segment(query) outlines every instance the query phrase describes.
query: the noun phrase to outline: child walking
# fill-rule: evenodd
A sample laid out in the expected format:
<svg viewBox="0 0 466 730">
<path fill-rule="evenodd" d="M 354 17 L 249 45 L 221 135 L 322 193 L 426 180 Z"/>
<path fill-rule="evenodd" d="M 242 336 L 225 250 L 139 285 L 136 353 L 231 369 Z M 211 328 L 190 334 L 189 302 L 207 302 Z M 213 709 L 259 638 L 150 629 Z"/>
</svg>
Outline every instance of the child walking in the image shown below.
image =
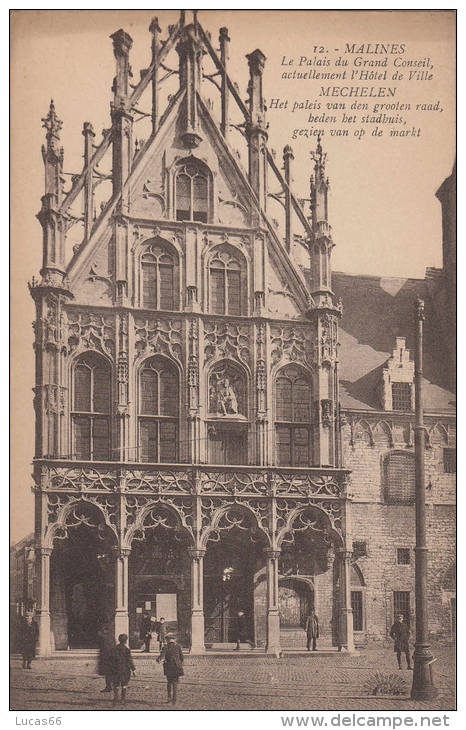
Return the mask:
<svg viewBox="0 0 466 730">
<path fill-rule="evenodd" d="M 161 653 L 156 662 L 163 662 L 164 673 L 167 679 L 167 687 L 168 703 L 176 704 L 177 696 L 177 689 L 179 677 L 184 675 L 183 664 L 184 659 L 180 645 L 177 643 L 173 634 L 166 634 L 166 645 L 162 647 Z"/>
<path fill-rule="evenodd" d="M 110 658 L 112 684 L 114 696 L 113 701 L 114 706 L 118 704 L 119 698 L 119 687 L 121 687 L 121 703 L 126 705 L 126 692 L 130 679 L 131 671 L 135 677 L 135 666 L 132 658 L 130 649 L 126 645 L 129 637 L 125 634 L 120 634 L 118 638 L 118 645 L 111 651 Z"/>
</svg>

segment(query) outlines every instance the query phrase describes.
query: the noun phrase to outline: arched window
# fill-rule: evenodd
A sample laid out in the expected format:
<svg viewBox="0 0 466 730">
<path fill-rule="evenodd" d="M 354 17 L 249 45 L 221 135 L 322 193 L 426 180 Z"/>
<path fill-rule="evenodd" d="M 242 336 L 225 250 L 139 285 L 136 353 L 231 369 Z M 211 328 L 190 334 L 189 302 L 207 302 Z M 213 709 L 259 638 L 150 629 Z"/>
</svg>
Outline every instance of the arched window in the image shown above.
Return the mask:
<svg viewBox="0 0 466 730">
<path fill-rule="evenodd" d="M 75 458 L 86 460 L 106 460 L 110 458 L 110 424 L 111 402 L 111 369 L 107 362 L 97 354 L 89 353 L 80 357 L 74 366 L 73 377 L 73 407 L 72 411 L 73 453 Z"/>
<path fill-rule="evenodd" d="M 413 504 L 415 500 L 415 462 L 413 453 L 394 452 L 387 455 L 383 461 L 383 477 L 385 492 L 385 499 L 388 504 Z"/>
<path fill-rule="evenodd" d="M 241 254 L 230 247 L 223 246 L 215 251 L 209 266 L 210 288 L 210 311 L 215 314 L 230 315 L 242 315 L 246 313 L 246 283 L 245 266 Z"/>
<path fill-rule="evenodd" d="M 140 455 L 141 460 L 145 462 L 172 462 L 177 461 L 178 451 L 179 406 L 179 383 L 178 372 L 175 366 L 163 358 L 159 357 L 153 357 L 145 362 L 140 372 L 139 393 L 139 433 Z"/>
<path fill-rule="evenodd" d="M 180 165 L 175 178 L 176 219 L 183 221 L 196 221 L 208 223 L 210 177 L 207 168 L 195 160 L 190 161 L 186 161 Z"/>
<path fill-rule="evenodd" d="M 151 309 L 173 310 L 177 308 L 176 283 L 177 256 L 161 243 L 154 243 L 141 257 L 142 301 L 142 307 Z"/>
<path fill-rule="evenodd" d="M 275 386 L 275 407 L 276 419 L 275 426 L 277 463 L 281 466 L 309 466 L 311 459 L 311 385 L 309 375 L 297 366 L 289 365 L 282 369 L 277 376 Z"/>
</svg>

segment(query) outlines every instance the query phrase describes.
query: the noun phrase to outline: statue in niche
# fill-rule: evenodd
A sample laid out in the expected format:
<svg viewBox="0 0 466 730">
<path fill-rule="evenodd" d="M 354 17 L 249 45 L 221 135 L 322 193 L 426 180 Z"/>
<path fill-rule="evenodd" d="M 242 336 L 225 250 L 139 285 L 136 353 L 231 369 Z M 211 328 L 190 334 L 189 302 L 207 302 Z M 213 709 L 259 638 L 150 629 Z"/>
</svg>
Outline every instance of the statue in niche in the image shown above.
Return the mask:
<svg viewBox="0 0 466 730">
<path fill-rule="evenodd" d="M 233 414 L 238 414 L 238 402 L 236 394 L 230 382 L 228 377 L 224 377 L 223 381 L 219 381 L 218 385 L 219 385 L 217 398 L 218 410 L 222 415 Z"/>
<path fill-rule="evenodd" d="M 228 416 L 235 417 L 239 416 L 242 410 L 242 379 L 239 373 L 227 367 L 224 367 L 211 374 L 209 388 L 209 412 L 217 414 L 219 416 Z"/>
</svg>

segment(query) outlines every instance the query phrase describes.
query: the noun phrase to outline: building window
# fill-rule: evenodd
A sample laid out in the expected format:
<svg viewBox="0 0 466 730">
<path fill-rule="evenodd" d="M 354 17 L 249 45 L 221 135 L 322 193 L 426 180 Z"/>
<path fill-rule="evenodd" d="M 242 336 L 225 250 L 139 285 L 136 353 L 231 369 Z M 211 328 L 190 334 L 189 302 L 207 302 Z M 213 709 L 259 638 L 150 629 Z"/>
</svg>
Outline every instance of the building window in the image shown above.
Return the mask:
<svg viewBox="0 0 466 730">
<path fill-rule="evenodd" d="M 207 169 L 197 161 L 193 160 L 182 164 L 177 171 L 175 183 L 176 209 L 176 219 L 180 221 L 195 221 L 208 223 L 209 195 L 209 189 L 210 177 Z"/>
<path fill-rule="evenodd" d="M 393 617 L 394 621 L 398 615 L 403 615 L 405 621 L 409 626 L 410 620 L 410 591 L 395 591 L 393 594 L 393 606 L 394 612 Z"/>
<path fill-rule="evenodd" d="M 139 404 L 139 431 L 140 459 L 144 462 L 177 462 L 179 415 L 179 381 L 177 368 L 162 357 L 154 357 L 144 363 L 140 373 Z"/>
<path fill-rule="evenodd" d="M 414 455 L 410 453 L 393 452 L 384 458 L 383 465 L 383 476 L 386 502 L 390 504 L 413 504 L 415 499 L 415 466 Z"/>
<path fill-rule="evenodd" d="M 93 353 L 89 353 L 80 357 L 74 368 L 73 377 L 73 407 L 72 411 L 73 441 L 73 454 L 75 458 L 85 460 L 105 460 L 110 458 L 110 422 L 111 400 L 111 372 L 110 367 L 103 358 Z"/>
<path fill-rule="evenodd" d="M 228 247 L 222 247 L 216 250 L 210 262 L 209 270 L 210 284 L 210 311 L 215 314 L 230 315 L 241 315 L 245 314 L 246 283 L 245 266 L 240 253 Z"/>
<path fill-rule="evenodd" d="M 309 466 L 311 458 L 311 392 L 310 377 L 300 368 L 292 364 L 282 369 L 277 376 L 275 384 L 275 410 L 276 458 L 279 466 Z"/>
<path fill-rule="evenodd" d="M 152 244 L 148 250 L 141 256 L 142 306 L 149 309 L 173 310 L 177 308 L 176 285 L 177 257 L 162 244 Z"/>
<path fill-rule="evenodd" d="M 397 548 L 397 564 L 400 565 L 410 565 L 411 561 L 410 553 L 410 549 L 408 548 Z"/>
<path fill-rule="evenodd" d="M 456 473 L 456 448 L 443 448 L 443 467 L 445 473 Z"/>
<path fill-rule="evenodd" d="M 367 556 L 367 548 L 366 541 L 354 541 L 353 544 L 353 558 L 356 560 L 361 557 L 363 557 Z"/>
<path fill-rule="evenodd" d="M 247 463 L 247 443 L 248 427 L 247 404 L 247 380 L 244 372 L 234 364 L 227 360 L 217 364 L 209 374 L 208 389 L 208 457 L 210 463 L 219 464 L 240 464 Z"/>
<path fill-rule="evenodd" d="M 401 411 L 412 411 L 411 396 L 411 384 L 406 382 L 396 382 L 392 384 L 392 410 Z"/>
<path fill-rule="evenodd" d="M 353 631 L 363 631 L 363 595 L 362 591 L 358 590 L 359 591 L 351 591 L 351 603 L 353 614 Z"/>
</svg>

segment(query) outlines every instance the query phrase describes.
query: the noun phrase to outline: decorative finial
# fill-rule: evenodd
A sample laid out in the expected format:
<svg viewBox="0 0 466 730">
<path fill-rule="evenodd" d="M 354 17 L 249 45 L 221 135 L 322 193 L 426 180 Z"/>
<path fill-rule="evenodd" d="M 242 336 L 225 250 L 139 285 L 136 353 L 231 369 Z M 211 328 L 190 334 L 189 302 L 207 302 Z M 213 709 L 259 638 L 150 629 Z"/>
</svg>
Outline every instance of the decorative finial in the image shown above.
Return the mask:
<svg viewBox="0 0 466 730">
<path fill-rule="evenodd" d="M 53 99 L 51 99 L 48 115 L 40 121 L 44 122 L 43 123 L 43 127 L 47 129 L 47 135 L 46 133 L 47 140 L 53 143 L 53 140 L 60 140 L 59 133 L 63 125 L 63 123 L 58 117 L 56 113 Z"/>
<path fill-rule="evenodd" d="M 311 151 L 311 157 L 315 163 L 315 173 L 316 181 L 318 177 L 322 179 L 324 178 L 325 164 L 326 164 L 327 154 L 323 152 L 321 141 L 321 136 L 319 133 L 317 140 L 317 144 L 316 151 Z"/>
</svg>

